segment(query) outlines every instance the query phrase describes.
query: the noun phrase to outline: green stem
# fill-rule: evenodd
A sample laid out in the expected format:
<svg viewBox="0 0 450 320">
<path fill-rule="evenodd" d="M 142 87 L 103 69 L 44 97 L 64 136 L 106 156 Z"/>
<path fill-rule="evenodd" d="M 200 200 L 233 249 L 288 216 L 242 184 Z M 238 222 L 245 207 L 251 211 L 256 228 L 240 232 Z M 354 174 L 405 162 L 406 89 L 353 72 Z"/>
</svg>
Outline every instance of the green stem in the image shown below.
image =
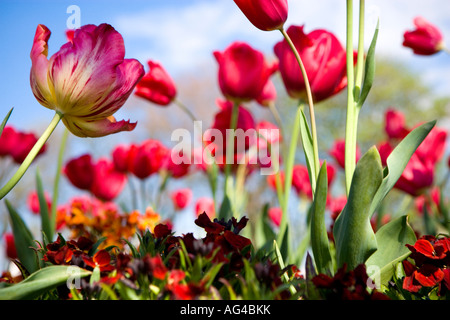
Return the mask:
<svg viewBox="0 0 450 320">
<path fill-rule="evenodd" d="M 232 130 L 229 135 L 228 134 L 226 139 L 227 143 L 226 145 L 225 166 L 225 172 L 224 191 L 224 195 L 227 196 L 227 186 L 229 177 L 231 170 L 231 166 L 234 161 L 234 144 L 235 132 L 237 127 L 239 111 L 239 104 L 236 102 L 233 103 L 231 118 L 230 121 L 230 129 Z M 228 159 L 231 157 L 233 159 Z"/>
<path fill-rule="evenodd" d="M 300 134 L 300 127 L 301 107 L 299 106 L 296 113 L 295 122 L 291 134 L 291 139 L 288 154 L 286 158 L 285 167 L 285 171 L 284 192 L 281 205 L 282 211 L 282 215 L 278 237 L 276 242 L 282 243 L 282 240 L 286 231 L 289 219 L 288 214 L 288 205 L 290 194 L 291 187 L 292 183 L 292 173 L 295 160 L 296 146 L 297 148 L 298 138 Z"/>
<path fill-rule="evenodd" d="M 306 91 L 309 108 L 311 125 L 311 132 L 313 145 L 314 163 L 312 173 L 317 181 L 320 165 L 319 159 L 317 132 L 316 125 L 314 108 L 311 88 L 305 68 L 301 58 L 294 44 L 291 39 L 287 33 L 284 29 L 279 29 L 293 52 L 301 70 L 305 85 L 305 89 Z"/>
<path fill-rule="evenodd" d="M 49 138 L 52 133 L 60 121 L 63 117 L 63 114 L 56 112 L 51 122 L 48 127 L 32 148 L 27 156 L 16 172 L 11 178 L 0 190 L 0 199 L 3 199 L 13 188 L 19 181 L 25 173 L 35 158 L 38 154 L 40 150 Z"/>
<path fill-rule="evenodd" d="M 55 232 L 56 228 L 56 224 L 57 206 L 59 190 L 59 184 L 62 170 L 64 151 L 65 151 L 69 132 L 67 128 L 65 128 L 62 136 L 61 143 L 59 151 L 57 167 L 55 177 L 54 183 L 53 194 L 51 209 L 51 222 L 50 224 L 52 229 L 51 232 L 51 236 L 53 236 Z"/>
<path fill-rule="evenodd" d="M 178 99 L 174 99 L 176 100 L 173 100 L 174 104 L 178 106 L 181 110 L 187 114 L 192 121 L 197 121 L 197 118 L 195 116 L 188 107 L 179 100 Z"/>
<path fill-rule="evenodd" d="M 286 136 L 284 135 L 283 126 L 282 122 L 281 117 L 274 103 L 270 103 L 269 105 L 269 109 L 271 112 L 281 132 L 281 137 L 282 137 Z"/>
<path fill-rule="evenodd" d="M 346 40 L 347 44 L 346 49 L 347 79 L 347 111 L 346 126 L 345 149 L 345 174 L 346 188 L 347 196 L 349 193 L 353 174 L 355 167 L 356 143 L 354 145 L 354 137 L 355 131 L 354 126 L 356 122 L 354 91 L 354 74 L 353 51 L 353 0 L 347 0 L 347 35 Z"/>
<path fill-rule="evenodd" d="M 362 86 L 364 69 L 364 30 L 365 4 L 365 0 L 360 0 L 359 13 L 359 31 L 358 46 L 357 61 L 356 70 L 355 85 L 355 89 L 354 100 L 358 100 Z"/>
</svg>

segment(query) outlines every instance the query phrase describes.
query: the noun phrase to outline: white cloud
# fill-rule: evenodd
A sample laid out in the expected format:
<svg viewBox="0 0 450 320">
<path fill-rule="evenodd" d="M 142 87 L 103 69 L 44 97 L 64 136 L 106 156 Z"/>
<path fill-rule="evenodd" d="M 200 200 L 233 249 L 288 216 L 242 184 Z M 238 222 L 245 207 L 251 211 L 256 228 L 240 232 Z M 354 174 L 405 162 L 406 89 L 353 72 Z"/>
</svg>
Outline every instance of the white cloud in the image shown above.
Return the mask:
<svg viewBox="0 0 450 320">
<path fill-rule="evenodd" d="M 197 1 L 177 7 L 150 7 L 138 13 L 119 15 L 115 22 L 116 27 L 121 31 L 125 39 L 133 43 L 134 56 L 143 61 L 150 59 L 160 60 L 171 73 L 193 69 L 199 63 L 214 66 L 215 61 L 211 53 L 215 50 L 222 50 L 234 40 L 248 41 L 254 47 L 272 56 L 273 45 L 282 38 L 278 31 L 264 32 L 253 27 L 232 1 Z M 444 63 L 436 63 L 437 57 L 418 57 L 413 55 L 410 50 L 402 46 L 404 32 L 413 28 L 413 17 L 420 15 L 436 25 L 450 38 L 450 22 L 447 15 L 450 10 L 450 1 L 443 0 L 366 0 L 366 21 L 365 44 L 367 49 L 378 19 L 380 19 L 380 28 L 377 46 L 377 54 L 392 56 L 413 66 L 424 70 L 424 77 L 433 83 L 450 72 L 450 55 L 446 60 L 441 58 Z M 320 28 L 326 29 L 335 33 L 341 41 L 345 44 L 346 22 L 346 2 L 333 0 L 328 1 L 292 0 L 289 3 L 289 16 L 286 27 L 293 24 L 304 25 L 307 32 Z M 355 28 L 354 33 L 356 48 L 358 1 L 354 1 Z M 440 85 L 440 92 L 450 88 Z"/>
</svg>

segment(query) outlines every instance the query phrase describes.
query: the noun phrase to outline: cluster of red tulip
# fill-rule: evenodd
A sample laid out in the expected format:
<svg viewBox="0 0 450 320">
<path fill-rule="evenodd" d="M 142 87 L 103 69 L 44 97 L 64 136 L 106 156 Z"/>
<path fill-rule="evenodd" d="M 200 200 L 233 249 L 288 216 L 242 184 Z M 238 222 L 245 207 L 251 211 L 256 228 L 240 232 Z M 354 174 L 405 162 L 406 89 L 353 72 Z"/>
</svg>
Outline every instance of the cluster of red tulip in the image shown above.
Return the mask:
<svg viewBox="0 0 450 320">
<path fill-rule="evenodd" d="M 369 90 L 372 54 L 344 46 L 332 32 L 322 29 L 306 32 L 304 26 L 294 25 L 284 29 L 288 14 L 288 0 L 233 1 L 253 25 L 263 31 L 280 31 L 284 38 L 273 46 L 276 61 L 268 61 L 263 53 L 244 42 L 235 41 L 222 51 L 212 52 L 218 66 L 218 86 L 221 92 L 211 126 L 201 137 L 201 147 L 189 153 L 150 138 L 138 143 L 116 145 L 109 155 L 95 160 L 89 152 L 60 163 L 58 169 L 74 187 L 89 193 L 90 197 L 74 197 L 64 205 L 57 205 L 57 187 L 52 198 L 41 187 L 30 195 L 28 204 L 31 211 L 42 216 L 43 244 L 31 241 L 29 229 L 7 200 L 7 204 L 12 220 L 12 232 L 5 232 L 6 254 L 22 268 L 41 271 L 43 266 L 76 266 L 89 271 L 91 281 L 84 281 L 82 291 L 68 290 L 62 298 L 101 297 L 92 293 L 108 287 L 108 297 L 116 297 L 116 291 L 132 298 L 140 290 L 150 297 L 182 299 L 217 296 L 237 297 L 235 289 L 256 279 L 255 288 L 268 288 L 274 298 L 375 299 L 396 298 L 403 291 L 416 297 L 450 298 L 450 244 L 448 236 L 437 236 L 438 231 L 450 232 L 448 198 L 444 193 L 446 181 L 438 185 L 436 175 L 438 165 L 446 155 L 448 131 L 433 125 L 425 134 L 423 125 L 408 126 L 402 113 L 392 108 L 385 113 L 385 140 L 364 154 L 356 142 L 357 114 Z M 19 181 L 36 156 L 45 151 L 45 142 L 61 120 L 69 132 L 79 137 L 99 137 L 134 129 L 138 123 L 115 119 L 114 115 L 132 94 L 163 107 L 176 104 L 195 120 L 194 115 L 179 100 L 175 82 L 160 63 L 148 59 L 148 72 L 138 60 L 124 58 L 125 50 L 122 36 L 109 24 L 87 25 L 68 33 L 68 42 L 48 60 L 49 29 L 42 24 L 37 27 L 31 51 L 31 89 L 39 103 L 56 112 L 52 122 L 40 139 L 3 124 L 0 128 L 0 157 L 10 156 L 20 167 L 0 191 L 0 199 L 4 198 Z M 212 196 L 198 196 L 195 203 L 195 223 L 207 234 L 201 239 L 195 239 L 192 233 L 175 237 L 176 225 L 160 211 L 159 202 L 169 180 L 187 177 L 196 169 L 208 176 Z M 314 106 L 345 90 L 349 92 L 346 138 L 336 140 L 327 154 L 332 160 L 319 159 Z M 251 226 L 256 238 L 265 238 L 258 253 L 253 252 L 256 242 L 240 233 L 250 219 L 242 216 L 245 179 L 256 169 L 274 167 L 278 170 L 265 178 L 267 185 L 278 197 L 278 205 L 266 204 L 260 221 Z M 307 244 L 311 246 L 314 260 L 307 254 L 306 281 L 295 264 L 304 260 L 290 257 L 289 210 L 288 202 L 291 188 L 303 203 L 309 204 Z M 393 273 L 391 264 L 402 265 L 403 271 L 399 287 L 385 283 L 384 293 L 369 287 L 365 262 L 390 245 L 375 237 L 387 230 L 400 233 L 399 240 L 392 240 L 392 260 L 379 262 L 383 275 Z M 403 45 L 419 55 L 430 55 L 446 50 L 440 30 L 421 18 L 415 18 L 415 30 L 405 32 Z M 379 204 L 392 187 L 415 202 L 418 213 L 424 216 L 425 227 L 414 229 L 406 222 L 381 212 Z M 278 72 L 288 97 L 300 102 L 292 131 L 282 136 L 283 124 L 275 107 L 278 95 L 273 76 Z M 167 193 L 176 213 L 188 208 L 194 198 L 193 188 L 180 187 Z M 278 123 L 256 120 L 247 105 L 253 102 L 270 109 Z M 158 199 L 145 199 L 145 181 L 158 175 Z M 337 195 L 331 192 L 340 169 L 346 176 L 346 193 Z M 116 203 L 128 182 L 133 202 L 119 207 Z M 355 93 L 354 69 L 360 82 L 364 63 L 367 68 L 362 92 Z M 307 164 L 296 162 L 297 137 L 301 138 Z M 133 182 L 136 178 L 141 183 L 144 208 L 139 208 Z M 217 184 L 220 173 L 224 177 L 223 200 L 217 202 Z M 31 248 L 43 255 L 37 265 L 23 250 Z M 18 293 L 22 292 L 20 281 L 5 273 L 0 282 L 19 282 Z M 276 147 L 288 138 L 290 144 L 280 156 Z M 255 297 L 262 293 L 255 289 L 251 296 L 243 289 L 240 295 Z M 412 154 L 406 162 L 399 158 L 400 152 Z M 302 110 L 307 104 L 309 108 L 310 124 Z M 239 131 L 248 133 L 241 141 L 234 132 Z M 344 244 L 350 232 L 355 232 L 355 238 Z M 269 246 L 275 246 L 271 256 L 264 252 Z M 66 241 L 62 233 L 70 230 L 70 239 Z M 435 233 L 415 239 L 423 231 Z M 329 214 L 331 223 L 325 225 L 325 214 Z M 402 160 L 398 166 L 391 164 L 395 160 Z M 138 237 L 138 249 L 132 244 Z"/>
</svg>

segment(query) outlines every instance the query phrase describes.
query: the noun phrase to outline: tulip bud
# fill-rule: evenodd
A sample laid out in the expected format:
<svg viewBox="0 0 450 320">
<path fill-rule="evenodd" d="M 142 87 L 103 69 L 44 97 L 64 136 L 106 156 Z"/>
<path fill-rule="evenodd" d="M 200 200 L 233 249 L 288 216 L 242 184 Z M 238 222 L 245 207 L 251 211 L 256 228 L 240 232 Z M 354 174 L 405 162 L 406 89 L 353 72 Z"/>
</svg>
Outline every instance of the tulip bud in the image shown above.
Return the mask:
<svg viewBox="0 0 450 320">
<path fill-rule="evenodd" d="M 277 63 L 270 64 L 266 62 L 264 55 L 259 51 L 254 49 L 244 42 L 233 42 L 224 52 L 215 51 L 214 55 L 219 65 L 218 78 L 220 88 L 225 97 L 229 100 L 238 102 L 254 100 L 259 98 L 269 78 L 277 69 Z"/>
<path fill-rule="evenodd" d="M 416 17 L 414 20 L 414 24 L 416 29 L 412 31 L 406 31 L 404 34 L 404 39 L 403 46 L 411 48 L 415 54 L 422 55 L 431 55 L 436 53 L 440 51 L 444 48 L 443 37 L 439 29 L 438 28 L 421 17 Z"/>
<path fill-rule="evenodd" d="M 174 206 L 177 210 L 183 209 L 187 207 L 192 199 L 192 195 L 193 195 L 191 190 L 187 188 L 182 188 L 184 189 L 179 189 L 171 193 L 171 198 L 173 202 Z"/>
<path fill-rule="evenodd" d="M 287 0 L 251 0 L 253 1 L 245 0 L 234 0 L 234 1 L 250 22 L 256 27 L 264 31 L 269 31 L 279 29 L 281 29 L 286 21 L 288 16 L 288 5 Z"/>
<path fill-rule="evenodd" d="M 136 87 L 135 95 L 146 99 L 160 106 L 166 106 L 172 102 L 175 98 L 177 94 L 175 83 L 165 69 L 157 62 L 149 60 L 148 62 L 149 70 L 139 82 Z"/>
</svg>

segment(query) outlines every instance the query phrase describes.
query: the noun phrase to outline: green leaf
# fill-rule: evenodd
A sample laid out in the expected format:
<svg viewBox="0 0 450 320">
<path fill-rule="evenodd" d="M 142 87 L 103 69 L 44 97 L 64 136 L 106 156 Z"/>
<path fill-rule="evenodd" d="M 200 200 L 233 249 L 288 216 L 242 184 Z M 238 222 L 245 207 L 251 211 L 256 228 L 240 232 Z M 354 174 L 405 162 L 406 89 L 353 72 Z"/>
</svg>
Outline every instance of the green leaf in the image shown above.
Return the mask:
<svg viewBox="0 0 450 320">
<path fill-rule="evenodd" d="M 36 170 L 36 188 L 39 201 L 39 205 L 41 220 L 42 229 L 45 235 L 49 241 L 52 241 L 55 228 L 51 226 L 51 222 L 50 220 L 47 202 L 45 198 L 43 186 L 42 181 L 40 174 L 38 170 Z"/>
<path fill-rule="evenodd" d="M 365 70 L 364 77 L 361 94 L 357 100 L 357 104 L 358 108 L 361 108 L 365 101 L 372 87 L 374 79 L 375 73 L 375 49 L 378 35 L 379 27 L 379 23 L 378 21 L 375 32 L 370 45 L 367 55 L 365 65 Z"/>
<path fill-rule="evenodd" d="M 44 293 L 58 286 L 68 282 L 69 280 L 88 276 L 91 272 L 87 271 L 87 270 L 72 266 L 50 266 L 39 270 L 32 274 L 26 279 L 19 283 L 6 288 L 0 289 L 0 300 L 30 300 L 38 297 Z"/>
<path fill-rule="evenodd" d="M 231 206 L 231 202 L 228 196 L 229 195 L 224 195 L 224 198 L 220 207 L 218 218 L 227 220 L 231 218 L 233 215 Z"/>
<path fill-rule="evenodd" d="M 315 191 L 316 185 L 314 170 L 314 157 L 312 137 L 308 123 L 305 115 L 303 109 L 301 109 L 300 126 L 300 134 L 302 142 L 305 157 L 310 179 L 311 184 L 313 192 Z"/>
<path fill-rule="evenodd" d="M 392 277 L 395 271 L 395 267 L 397 263 L 403 260 L 410 254 L 410 250 L 404 245 L 409 244 L 413 245 L 416 241 L 415 233 L 408 223 L 408 217 L 405 215 L 391 221 L 379 229 L 375 235 L 377 240 L 378 248 L 376 252 L 370 256 L 368 260 L 365 262 L 368 272 L 371 268 L 375 271 L 371 278 L 379 281 L 381 285 L 387 286 L 388 282 Z"/>
<path fill-rule="evenodd" d="M 372 216 L 376 211 L 385 197 L 393 187 L 402 174 L 410 159 L 416 150 L 432 129 L 436 123 L 436 121 L 431 121 L 418 127 L 409 133 L 396 147 L 392 152 L 387 159 L 387 165 L 384 171 L 384 177 L 381 185 L 375 195 L 370 208 L 370 216 Z"/>
<path fill-rule="evenodd" d="M 11 114 L 13 110 L 13 109 L 12 107 L 5 117 L 0 125 L 0 137 L 2 134 L 3 130 L 6 125 L 7 121 L 8 121 Z"/>
<path fill-rule="evenodd" d="M 377 249 L 377 245 L 376 238 L 370 223 L 370 209 L 373 198 L 382 183 L 382 168 L 380 156 L 376 148 L 372 147 L 358 162 L 355 169 L 346 206 L 336 220 L 333 232 L 335 236 L 337 268 L 342 267 L 345 262 L 351 271 L 358 265 L 365 262 L 370 255 Z"/>
<path fill-rule="evenodd" d="M 331 275 L 333 270 L 332 260 L 330 252 L 329 243 L 325 219 L 325 212 L 328 189 L 327 168 L 326 160 L 324 162 L 320 170 L 318 180 L 317 187 L 314 198 L 311 222 L 311 245 L 316 266 L 319 273 Z"/>
<path fill-rule="evenodd" d="M 26 268 L 29 273 L 33 273 L 35 271 L 39 269 L 39 263 L 37 259 L 37 252 L 33 249 L 38 249 L 34 240 L 32 234 L 28 228 L 23 220 L 15 209 L 7 199 L 4 199 L 10 216 L 10 220 L 14 237 L 14 239 L 18 257 L 22 265 Z"/>
</svg>

